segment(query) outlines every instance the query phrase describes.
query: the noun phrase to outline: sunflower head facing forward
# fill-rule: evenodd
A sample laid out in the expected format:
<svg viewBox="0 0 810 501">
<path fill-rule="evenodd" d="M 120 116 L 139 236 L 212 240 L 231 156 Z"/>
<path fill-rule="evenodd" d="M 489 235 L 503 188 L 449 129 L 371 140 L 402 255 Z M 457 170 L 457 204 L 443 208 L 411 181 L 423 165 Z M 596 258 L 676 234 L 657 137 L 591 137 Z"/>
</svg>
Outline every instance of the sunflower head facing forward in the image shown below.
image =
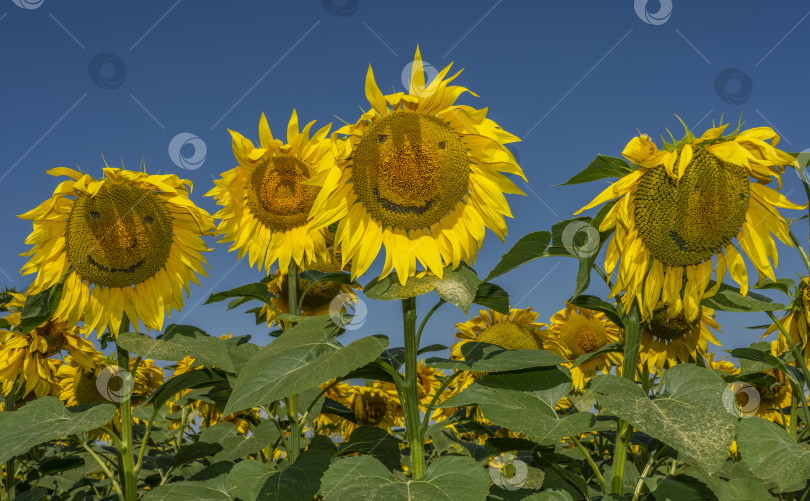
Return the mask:
<svg viewBox="0 0 810 501">
<path fill-rule="evenodd" d="M 777 191 L 765 185 L 774 180 L 780 188 L 784 166 L 797 164 L 792 156 L 776 148 L 779 138 L 771 128 L 759 127 L 740 132 L 738 128 L 725 137 L 726 124 L 708 130 L 697 139 L 687 128 L 685 138 L 666 144 L 661 151 L 646 134 L 631 140 L 623 151 L 624 156 L 636 164 L 636 168 L 613 184 L 577 213 L 614 199 L 619 199 L 610 209 L 600 225 L 600 231 L 616 230 L 608 246 L 605 263 L 608 274 L 618 271 L 612 295 L 625 292 L 629 300 L 623 302 L 627 312 L 637 301 L 644 319 L 651 318 L 659 300 L 667 304 L 671 318 L 684 311 L 688 322 L 699 317 L 701 300 L 715 293 L 717 289 L 708 287 L 715 267 L 718 284 L 722 283 L 726 269 L 739 285 L 742 295 L 748 294 L 748 271 L 741 255 L 746 254 L 759 274 L 775 280 L 773 269 L 778 265 L 778 255 L 772 234 L 791 247 L 787 224 L 776 208 L 800 209 Z"/>
<path fill-rule="evenodd" d="M 37 294 L 64 280 L 63 291 L 56 315 L 72 325 L 83 319 L 86 333 L 96 329 L 100 335 L 108 326 L 115 336 L 125 315 L 137 329 L 139 320 L 149 329 L 161 329 L 165 313 L 183 308 L 183 288 L 188 292 L 190 280 L 199 283 L 195 273 L 205 275 L 203 253 L 209 250 L 201 237 L 213 233 L 213 221 L 207 212 L 195 206 L 189 199 L 191 183 L 172 175 L 155 175 L 106 167 L 100 180 L 67 168 L 51 169 L 48 173 L 55 176 L 67 176 L 71 179 L 59 184 L 51 198 L 19 217 L 32 220 L 34 230 L 25 242 L 34 246 L 26 255 L 31 257 L 22 270 L 23 274 L 37 273 L 28 294 Z"/>
<path fill-rule="evenodd" d="M 386 250 L 383 277 L 395 269 L 402 284 L 416 273 L 417 259 L 426 270 L 441 278 L 445 266 L 472 263 L 483 241 L 486 228 L 490 228 L 503 240 L 507 230 L 504 216 L 512 217 L 504 193 L 523 194 L 503 173 L 524 175 L 505 144 L 520 140 L 486 117 L 487 110 L 453 104 L 466 88 L 448 84 L 459 75 L 447 76 L 452 65 L 445 68 L 430 82 L 426 84 L 421 56 L 418 48 L 412 66 L 409 92 L 383 95 L 376 83 L 370 66 L 366 78 L 366 95 L 372 107 L 358 122 L 339 129 L 333 136 L 337 165 L 314 181 L 322 188 L 311 211 L 313 227 L 323 227 L 339 221 L 335 242 L 347 260 L 352 260 L 352 274 L 354 278 L 369 268 L 383 245 Z M 346 139 L 338 139 L 337 134 L 347 134 Z"/>
<path fill-rule="evenodd" d="M 697 318 L 691 321 L 687 320 L 684 310 L 675 315 L 671 315 L 668 308 L 661 303 L 655 308 L 652 319 L 644 323 L 641 340 L 640 355 L 640 362 L 647 365 L 648 370 L 659 372 L 680 362 L 695 361 L 698 357 L 707 358 L 708 341 L 717 346 L 721 345 L 710 329 L 719 330 L 721 326 L 714 320 L 715 312 L 710 308 L 704 305 L 699 308 L 700 313 Z"/>
<path fill-rule="evenodd" d="M 222 242 L 232 242 L 231 250 L 237 250 L 239 259 L 247 252 L 251 265 L 263 266 L 268 273 L 276 260 L 285 274 L 291 260 L 301 266 L 326 253 L 324 230 L 313 230 L 308 221 L 309 214 L 320 188 L 309 183 L 316 174 L 335 165 L 328 134 L 331 124 L 324 127 L 310 136 L 310 131 L 315 122 L 309 123 L 300 131 L 297 114 L 294 109 L 287 128 L 287 143 L 273 137 L 264 113 L 259 122 L 259 147 L 239 133 L 231 131 L 233 151 L 238 163 L 237 167 L 224 173 L 207 195 L 213 197 L 222 208 L 214 215 L 219 220 L 218 231 L 222 236 Z"/>
</svg>

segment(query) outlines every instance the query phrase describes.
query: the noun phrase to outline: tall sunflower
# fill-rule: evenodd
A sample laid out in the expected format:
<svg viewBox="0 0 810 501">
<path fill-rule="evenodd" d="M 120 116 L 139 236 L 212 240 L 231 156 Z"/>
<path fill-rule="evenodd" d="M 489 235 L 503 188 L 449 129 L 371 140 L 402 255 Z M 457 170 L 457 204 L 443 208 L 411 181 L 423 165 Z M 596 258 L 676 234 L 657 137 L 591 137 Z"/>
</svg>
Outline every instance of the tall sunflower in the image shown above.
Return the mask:
<svg viewBox="0 0 810 501">
<path fill-rule="evenodd" d="M 356 281 L 349 285 L 329 281 L 320 282 L 309 287 L 309 281 L 299 275 L 296 296 L 300 300 L 303 296 L 302 307 L 298 315 L 307 316 L 318 316 L 332 313 L 332 302 L 341 295 L 341 307 L 346 314 L 345 309 L 358 301 L 355 291 L 361 287 Z M 271 299 L 272 309 L 267 305 L 263 306 L 259 314 L 260 318 L 266 318 L 268 326 L 278 322 L 277 314 L 288 314 L 291 310 L 288 300 L 288 282 L 286 269 L 280 268 L 274 278 L 267 283 L 268 291 L 275 296 Z M 344 266 L 341 262 L 339 254 L 331 247 L 324 253 L 318 254 L 312 262 L 300 266 L 299 271 L 313 270 L 328 273 L 341 272 Z M 306 296 L 302 294 L 309 288 Z"/>
<path fill-rule="evenodd" d="M 620 341 L 620 329 L 601 312 L 566 304 L 566 307 L 553 315 L 550 320 L 550 326 L 544 334 L 544 340 L 548 350 L 553 352 L 568 360 L 566 366 L 570 367 L 573 381 L 573 385 L 576 390 L 582 390 L 586 381 L 594 377 L 598 371 L 605 373 L 609 373 L 611 366 L 621 366 L 621 354 L 614 352 L 609 352 L 590 359 L 576 367 L 572 367 L 574 361 L 582 355 L 594 352 L 608 344 Z"/>
<path fill-rule="evenodd" d="M 384 95 L 377 86 L 370 66 L 366 78 L 365 93 L 372 107 L 354 124 L 347 125 L 332 134 L 338 165 L 312 181 L 323 187 L 311 210 L 312 227 L 324 227 L 338 221 L 336 244 L 347 261 L 351 260 L 353 278 L 367 271 L 383 245 L 386 251 L 382 277 L 395 270 L 402 285 L 416 273 L 416 260 L 441 279 L 444 266 L 473 262 L 489 227 L 503 240 L 507 231 L 504 216 L 512 216 L 504 194 L 523 194 L 503 173 L 517 174 L 525 179 L 511 152 L 503 145 L 520 140 L 486 117 L 487 111 L 453 103 L 467 88 L 448 85 L 460 72 L 448 78 L 450 64 L 426 85 L 421 54 L 417 48 L 411 71 L 409 92 Z M 336 134 L 347 134 L 346 139 L 338 140 Z"/>
<path fill-rule="evenodd" d="M 0 329 L 0 394 L 10 395 L 18 384 L 16 397 L 24 398 L 31 394 L 36 398 L 48 395 L 58 396 L 57 373 L 62 361 L 54 358 L 66 350 L 78 364 L 87 367 L 92 367 L 91 355 L 96 352 L 94 346 L 82 337 L 80 328 L 70 328 L 67 323 L 57 318 L 51 318 L 27 334 L 20 331 L 20 312 L 27 296 L 23 294 L 13 294 L 14 299 L 6 305 L 11 312 L 5 319 L 11 329 Z"/>
<path fill-rule="evenodd" d="M 274 139 L 264 113 L 259 120 L 259 147 L 237 132 L 231 131 L 233 151 L 238 163 L 234 169 L 224 172 L 206 196 L 212 196 L 222 208 L 214 216 L 219 220 L 218 233 L 222 235 L 221 242 L 232 242 L 231 250 L 237 250 L 239 260 L 247 251 L 251 267 L 257 264 L 269 273 L 272 265 L 277 261 L 282 272 L 286 273 L 291 259 L 300 267 L 319 257 L 327 260 L 324 230 L 313 229 L 308 221 L 310 210 L 321 188 L 307 184 L 311 178 L 323 170 L 333 167 L 335 161 L 328 135 L 331 124 L 321 128 L 310 138 L 310 130 L 315 122 L 310 122 L 300 132 L 297 114 L 294 109 L 287 128 L 287 143 Z"/>
<path fill-rule="evenodd" d="M 639 167 L 611 185 L 576 214 L 613 199 L 620 199 L 609 211 L 600 226 L 600 231 L 617 230 L 607 248 L 605 266 L 609 276 L 619 266 L 611 297 L 625 291 L 624 309 L 629 312 L 634 300 L 638 302 L 643 318 L 650 319 L 659 300 L 668 304 L 669 315 L 674 317 L 685 309 L 687 322 L 695 320 L 700 313 L 699 302 L 717 289 L 708 289 L 712 273 L 716 269 L 718 288 L 727 269 L 744 296 L 748 289 L 748 272 L 740 252 L 733 242 L 734 238 L 760 274 L 775 280 L 773 269 L 778 265 L 778 254 L 771 233 L 791 247 L 787 224 L 776 208 L 802 209 L 766 184 L 775 179 L 780 188 L 785 165 L 796 165 L 796 159 L 776 147 L 780 137 L 769 127 L 760 127 L 739 132 L 739 127 L 726 137 L 722 135 L 728 123 L 708 130 L 697 139 L 687 128 L 685 137 L 659 150 L 648 135 L 642 135 L 632 139 L 621 154 Z"/>
<path fill-rule="evenodd" d="M 671 367 L 680 362 L 694 360 L 699 356 L 705 358 L 707 354 L 708 341 L 720 347 L 719 342 L 709 328 L 720 331 L 720 326 L 714 319 L 714 309 L 701 305 L 699 317 L 694 320 L 688 321 L 683 310 L 673 317 L 669 315 L 668 308 L 661 302 L 654 311 L 652 319 L 644 323 L 642 333 L 639 357 L 640 363 L 646 364 L 650 371 L 660 371 L 667 367 Z"/>
<path fill-rule="evenodd" d="M 97 331 L 99 337 L 107 327 L 116 337 L 125 314 L 137 331 L 139 319 L 148 329 L 162 329 L 164 314 L 183 307 L 183 288 L 188 294 L 190 281 L 199 282 L 195 273 L 206 275 L 203 263 L 207 264 L 202 253 L 209 250 L 201 237 L 213 233 L 213 218 L 189 199 L 191 182 L 172 175 L 156 175 L 105 167 L 102 178 L 98 180 L 69 168 L 61 167 L 47 171 L 54 176 L 67 176 L 71 178 L 60 183 L 51 197 L 36 208 L 18 217 L 33 220 L 33 231 L 25 242 L 34 246 L 23 256 L 32 256 L 22 269 L 23 274 L 37 273 L 29 291 L 32 295 L 48 289 L 64 278 L 63 291 L 56 315 L 72 326 L 83 319 L 85 332 Z"/>
</svg>

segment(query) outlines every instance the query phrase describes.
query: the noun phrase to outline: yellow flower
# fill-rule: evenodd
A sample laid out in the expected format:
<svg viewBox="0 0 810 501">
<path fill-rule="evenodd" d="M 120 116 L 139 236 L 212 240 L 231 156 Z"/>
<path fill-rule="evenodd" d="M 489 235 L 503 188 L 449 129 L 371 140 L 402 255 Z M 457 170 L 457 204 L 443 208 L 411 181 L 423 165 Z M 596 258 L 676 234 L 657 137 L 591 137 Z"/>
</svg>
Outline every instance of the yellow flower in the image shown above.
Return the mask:
<svg viewBox="0 0 810 501">
<path fill-rule="evenodd" d="M 342 420 L 341 432 L 344 437 L 349 437 L 358 426 L 369 425 L 377 426 L 390 432 L 392 427 L 399 426 L 404 426 L 404 414 L 396 391 L 392 389 L 384 389 L 380 382 L 375 382 L 374 386 L 350 386 L 346 394 L 339 401 L 354 413 L 357 424 L 351 422 L 347 420 Z"/>
<path fill-rule="evenodd" d="M 100 181 L 68 168 L 60 167 L 47 172 L 54 176 L 67 176 L 71 179 L 59 183 L 51 198 L 19 217 L 32 220 L 34 229 L 25 242 L 34 246 L 26 255 L 31 257 L 22 270 L 23 274 L 37 273 L 29 291 L 31 295 L 47 290 L 64 277 L 64 287 L 56 315 L 72 326 L 83 320 L 86 333 L 97 330 L 99 337 L 107 327 L 115 337 L 125 316 L 138 328 L 139 319 L 149 329 L 162 329 L 164 314 L 183 307 L 183 289 L 189 292 L 189 280 L 199 284 L 196 273 L 205 275 L 203 252 L 209 251 L 201 237 L 213 231 L 213 221 L 208 213 L 194 205 L 189 198 L 191 183 L 172 175 L 155 175 L 105 167 Z"/>
<path fill-rule="evenodd" d="M 89 356 L 95 353 L 94 346 L 81 336 L 80 328 L 70 328 L 66 322 L 53 317 L 26 335 L 19 330 L 20 312 L 27 296 L 20 294 L 14 294 L 14 299 L 6 306 L 13 312 L 5 318 L 12 330 L 0 329 L 0 392 L 9 396 L 17 385 L 16 397 L 21 399 L 31 394 L 36 398 L 48 395 L 55 396 L 59 395 L 56 373 L 61 364 L 60 360 L 52 358 L 66 351 L 79 363 L 87 367 L 92 367 L 92 362 Z"/>
<path fill-rule="evenodd" d="M 687 321 L 683 310 L 672 318 L 665 305 L 659 304 L 653 314 L 652 319 L 644 323 L 642 333 L 639 360 L 641 364 L 646 364 L 649 371 L 657 370 L 659 372 L 666 367 L 671 367 L 680 362 L 695 360 L 697 356 L 706 357 L 708 342 L 721 346 L 708 327 L 719 331 L 720 327 L 714 319 L 714 310 L 705 306 L 700 306 L 700 316 L 692 321 Z"/>
<path fill-rule="evenodd" d="M 66 357 L 65 363 L 60 366 L 57 373 L 58 381 L 61 391 L 60 398 L 69 406 L 99 402 L 109 402 L 118 403 L 123 399 L 126 388 L 121 370 L 110 357 L 104 357 L 100 352 L 95 352 L 91 356 L 93 363 L 92 367 L 84 366 L 70 356 Z M 144 401 L 163 383 L 164 375 L 162 368 L 158 366 L 150 359 L 141 359 L 136 369 L 137 359 L 132 358 L 129 369 L 132 377 L 131 402 L 133 407 Z M 120 420 L 120 415 L 115 418 Z"/>
<path fill-rule="evenodd" d="M 304 316 L 318 316 L 332 313 L 332 301 L 341 295 L 340 303 L 334 313 L 347 313 L 346 308 L 357 302 L 356 290 L 361 286 L 355 281 L 350 285 L 345 285 L 334 282 L 320 282 L 313 285 L 304 296 L 303 294 L 309 286 L 309 281 L 299 276 L 296 295 L 299 300 L 303 297 L 302 307 L 298 314 Z M 266 305 L 262 307 L 259 316 L 267 319 L 268 326 L 278 322 L 277 314 L 286 314 L 291 312 L 288 302 L 288 290 L 287 269 L 280 268 L 277 275 L 267 284 L 269 292 L 275 296 L 271 300 L 272 308 Z M 344 266 L 341 262 L 339 254 L 329 247 L 325 254 L 318 255 L 313 261 L 300 267 L 299 272 L 311 270 L 329 273 L 340 272 Z"/>
<path fill-rule="evenodd" d="M 441 278 L 445 266 L 458 267 L 462 262 L 473 263 L 484 239 L 486 228 L 490 228 L 503 240 L 507 231 L 504 216 L 512 216 L 504 194 L 523 194 L 503 173 L 524 174 L 504 144 L 520 140 L 486 117 L 487 109 L 478 110 L 469 106 L 453 104 L 466 88 L 448 85 L 459 73 L 447 78 L 451 65 L 444 69 L 427 85 L 418 47 L 412 67 L 409 92 L 384 95 L 377 86 L 370 66 L 366 77 L 365 92 L 372 107 L 357 123 L 344 126 L 332 135 L 338 165 L 312 181 L 322 188 L 311 211 L 312 227 L 323 227 L 339 221 L 335 243 L 346 261 L 352 261 L 352 278 L 365 273 L 384 245 L 386 252 L 382 277 L 395 270 L 402 285 L 415 274 L 418 260 L 426 270 Z M 337 134 L 347 134 L 346 139 L 337 139 Z"/>
<path fill-rule="evenodd" d="M 776 208 L 802 209 L 766 184 L 774 178 L 780 187 L 785 165 L 797 165 L 794 157 L 776 148 L 779 138 L 771 128 L 759 127 L 722 136 L 726 124 L 709 130 L 697 139 L 687 129 L 685 139 L 659 150 L 648 136 L 642 135 L 631 140 L 623 152 L 624 156 L 638 165 L 637 169 L 618 180 L 577 213 L 614 199 L 620 199 L 609 211 L 600 226 L 601 232 L 615 228 L 615 233 L 608 246 L 605 261 L 606 272 L 610 275 L 618 268 L 615 285 L 610 296 L 625 292 L 624 308 L 629 312 L 634 302 L 638 303 L 644 319 L 650 319 L 659 301 L 667 303 L 671 318 L 685 311 L 687 321 L 694 321 L 699 315 L 701 300 L 715 293 L 727 270 L 746 296 L 748 288 L 748 272 L 740 252 L 731 240 L 735 238 L 758 272 L 773 280 L 778 254 L 771 233 L 791 247 L 787 224 Z M 709 282 L 715 269 L 717 286 L 709 290 Z"/>
<path fill-rule="evenodd" d="M 594 377 L 598 371 L 607 374 L 613 365 L 621 366 L 621 355 L 616 352 L 609 352 L 590 359 L 576 367 L 571 367 L 578 357 L 585 354 L 594 352 L 608 344 L 619 341 L 620 335 L 619 328 L 601 312 L 566 304 L 566 308 L 559 311 L 551 317 L 549 329 L 544 333 L 544 340 L 548 349 L 569 361 L 565 365 L 571 369 L 574 390 L 582 390 L 586 381 Z"/>
<path fill-rule="evenodd" d="M 218 232 L 223 236 L 221 242 L 232 242 L 231 250 L 237 250 L 239 260 L 247 251 L 251 266 L 264 267 L 269 274 L 272 264 L 278 260 L 280 269 L 286 274 L 291 259 L 299 266 L 305 265 L 317 257 L 327 260 L 324 230 L 313 230 L 308 221 L 309 212 L 321 188 L 309 184 L 309 180 L 321 171 L 333 167 L 335 161 L 327 135 L 332 124 L 323 127 L 310 137 L 311 122 L 300 131 L 296 113 L 294 109 L 287 128 L 287 144 L 273 137 L 266 118 L 262 113 L 259 125 L 260 146 L 256 148 L 251 141 L 231 130 L 233 150 L 239 165 L 223 174 L 206 196 L 212 196 L 222 208 L 214 216 L 219 219 Z"/>
<path fill-rule="evenodd" d="M 803 355 L 806 361 L 810 362 L 810 343 L 808 343 L 808 323 L 810 323 L 810 291 L 808 291 L 809 281 L 808 277 L 803 277 L 797 288 L 796 298 L 790 308 L 787 315 L 780 319 L 780 323 L 785 328 L 794 344 L 803 348 Z M 762 337 L 764 338 L 774 332 L 778 331 L 777 342 L 777 349 L 781 352 L 785 352 L 790 350 L 790 345 L 775 323 L 766 330 Z"/>
</svg>

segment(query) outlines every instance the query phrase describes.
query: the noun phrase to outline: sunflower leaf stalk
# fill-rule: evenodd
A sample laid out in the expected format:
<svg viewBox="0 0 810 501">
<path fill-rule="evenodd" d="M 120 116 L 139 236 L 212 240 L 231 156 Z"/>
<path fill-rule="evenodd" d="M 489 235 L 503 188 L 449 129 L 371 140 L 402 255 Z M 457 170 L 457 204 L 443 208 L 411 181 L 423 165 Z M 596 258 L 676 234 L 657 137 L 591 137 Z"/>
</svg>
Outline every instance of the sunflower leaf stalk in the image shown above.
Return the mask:
<svg viewBox="0 0 810 501">
<path fill-rule="evenodd" d="M 286 399 L 288 417 L 290 425 L 290 438 L 288 442 L 288 448 L 287 452 L 290 463 L 294 462 L 297 459 L 300 447 L 300 424 L 298 418 L 298 395 L 294 394 Z M 291 315 L 299 315 L 297 291 L 298 293 L 298 267 L 294 259 L 289 262 L 287 279 L 288 283 L 288 302 Z M 290 322 L 290 327 L 292 326 L 292 322 Z"/>
<path fill-rule="evenodd" d="M 415 481 L 423 476 L 425 468 L 422 425 L 419 414 L 419 407 L 417 381 L 417 365 L 418 343 L 416 335 L 416 299 L 413 297 L 402 299 L 405 352 L 405 377 L 403 406 L 405 411 L 406 428 L 410 447 L 412 477 Z"/>
<path fill-rule="evenodd" d="M 625 331 L 624 355 L 622 369 L 622 376 L 634 382 L 640 347 L 641 331 L 638 306 L 634 301 L 630 313 L 623 320 Z M 623 494 L 624 477 L 627 452 L 632 435 L 632 425 L 620 418 L 617 425 L 617 436 L 613 458 L 613 475 L 611 485 L 612 492 L 621 495 Z"/>
<path fill-rule="evenodd" d="M 129 352 L 116 344 L 119 369 L 124 375 L 122 381 L 120 409 L 121 419 L 121 438 L 119 449 L 121 460 L 120 464 L 123 471 L 125 501 L 133 501 L 137 499 L 137 480 L 133 452 L 131 402 L 132 388 L 129 370 L 130 361 Z M 129 321 L 125 315 L 122 320 L 119 332 L 123 333 L 129 331 Z"/>
</svg>

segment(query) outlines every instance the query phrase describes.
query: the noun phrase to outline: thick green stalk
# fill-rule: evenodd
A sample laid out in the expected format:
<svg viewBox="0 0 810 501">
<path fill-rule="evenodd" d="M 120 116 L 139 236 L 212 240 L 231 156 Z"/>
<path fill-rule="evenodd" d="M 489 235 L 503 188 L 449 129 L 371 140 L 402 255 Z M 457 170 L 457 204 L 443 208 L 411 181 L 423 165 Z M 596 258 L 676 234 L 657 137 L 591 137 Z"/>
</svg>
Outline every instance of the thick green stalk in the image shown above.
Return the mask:
<svg viewBox="0 0 810 501">
<path fill-rule="evenodd" d="M 133 379 L 129 374 L 130 357 L 128 351 L 116 345 L 119 370 L 119 376 L 122 380 L 120 409 L 121 417 L 121 442 L 119 450 L 123 472 L 125 500 L 130 501 L 137 501 L 137 479 L 135 471 L 134 454 L 132 434 L 131 396 Z M 129 331 L 129 321 L 125 315 L 118 333 L 123 333 Z"/>
<path fill-rule="evenodd" d="M 402 300 L 405 350 L 405 370 L 404 399 L 403 403 L 405 414 L 406 426 L 411 454 L 412 479 L 416 480 L 423 476 L 425 467 L 422 428 L 419 413 L 419 398 L 417 380 L 417 362 L 418 344 L 416 336 L 416 298 L 407 298 Z"/>
<path fill-rule="evenodd" d="M 634 381 L 639 354 L 641 334 L 638 305 L 634 303 L 629 315 L 624 319 L 625 329 L 624 357 L 622 369 L 622 376 Z M 624 475 L 627 453 L 632 433 L 632 426 L 620 418 L 617 427 L 617 439 L 614 452 L 613 463 L 612 492 L 621 496 L 623 492 Z"/>
<path fill-rule="evenodd" d="M 298 417 L 298 395 L 293 393 L 286 401 L 288 418 L 290 423 L 290 438 L 288 442 L 288 458 L 291 464 L 297 459 L 300 448 L 300 425 Z M 294 260 L 291 259 L 288 268 L 288 302 L 290 315 L 299 315 L 297 291 L 298 293 L 298 268 Z"/>
</svg>

